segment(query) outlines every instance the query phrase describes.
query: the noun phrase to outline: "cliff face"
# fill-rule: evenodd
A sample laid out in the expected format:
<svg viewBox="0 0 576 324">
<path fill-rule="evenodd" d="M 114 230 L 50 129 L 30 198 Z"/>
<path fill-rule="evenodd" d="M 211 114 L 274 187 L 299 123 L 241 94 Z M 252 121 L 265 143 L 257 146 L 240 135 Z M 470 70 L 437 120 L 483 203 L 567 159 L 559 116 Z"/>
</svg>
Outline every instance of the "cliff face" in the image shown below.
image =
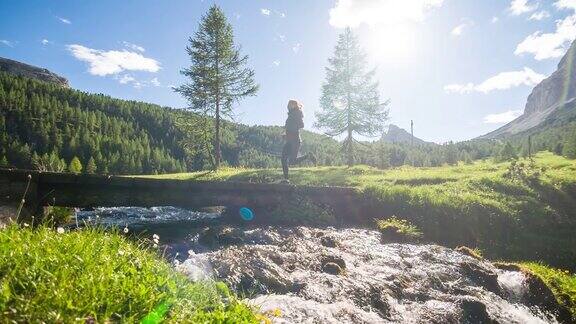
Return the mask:
<svg viewBox="0 0 576 324">
<path fill-rule="evenodd" d="M 511 122 L 496 130 L 481 137 L 482 138 L 495 138 L 504 137 L 516 134 L 538 126 L 551 114 L 572 100 L 576 97 L 576 65 L 576 40 L 559 63 L 556 71 L 551 75 L 536 86 L 528 97 L 524 112 L 521 116 Z"/>
<path fill-rule="evenodd" d="M 37 79 L 41 81 L 58 84 L 59 85 L 68 88 L 69 86 L 68 80 L 46 69 L 37 67 L 16 61 L 0 57 L 0 71 L 9 73 L 15 75 L 30 78 Z"/>
</svg>

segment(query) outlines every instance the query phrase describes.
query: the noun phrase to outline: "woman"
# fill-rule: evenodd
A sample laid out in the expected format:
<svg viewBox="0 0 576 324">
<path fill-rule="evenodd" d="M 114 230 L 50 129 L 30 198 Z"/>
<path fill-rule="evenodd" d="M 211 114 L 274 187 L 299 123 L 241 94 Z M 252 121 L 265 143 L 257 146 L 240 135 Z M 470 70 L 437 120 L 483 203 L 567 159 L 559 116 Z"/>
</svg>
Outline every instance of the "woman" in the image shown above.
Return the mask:
<svg viewBox="0 0 576 324">
<path fill-rule="evenodd" d="M 304 127 L 303 118 L 302 106 L 297 100 L 289 100 L 288 105 L 288 117 L 285 124 L 285 142 L 282 153 L 282 164 L 284 179 L 288 181 L 288 173 L 289 165 L 297 164 L 309 158 L 315 165 L 316 161 L 315 156 L 311 154 L 307 154 L 304 156 L 298 157 L 298 153 L 301 145 L 300 130 Z"/>
</svg>

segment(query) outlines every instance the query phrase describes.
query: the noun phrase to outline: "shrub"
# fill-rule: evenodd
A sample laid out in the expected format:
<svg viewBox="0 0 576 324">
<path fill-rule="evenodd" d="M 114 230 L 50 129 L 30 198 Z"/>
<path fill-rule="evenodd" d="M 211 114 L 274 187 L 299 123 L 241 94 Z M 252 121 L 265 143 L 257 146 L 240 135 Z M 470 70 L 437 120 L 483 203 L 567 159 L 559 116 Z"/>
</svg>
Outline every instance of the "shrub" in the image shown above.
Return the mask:
<svg viewBox="0 0 576 324">
<path fill-rule="evenodd" d="M 378 229 L 382 234 L 383 241 L 402 242 L 419 241 L 423 236 L 423 234 L 418 227 L 406 220 L 400 219 L 393 215 L 391 218 L 385 219 L 376 220 L 376 224 Z"/>
<path fill-rule="evenodd" d="M 546 167 L 538 167 L 533 159 L 530 159 L 527 164 L 523 162 L 512 161 L 510 165 L 504 174 L 503 177 L 515 181 L 519 181 L 529 185 L 538 183 L 542 174 L 546 172 Z"/>
</svg>

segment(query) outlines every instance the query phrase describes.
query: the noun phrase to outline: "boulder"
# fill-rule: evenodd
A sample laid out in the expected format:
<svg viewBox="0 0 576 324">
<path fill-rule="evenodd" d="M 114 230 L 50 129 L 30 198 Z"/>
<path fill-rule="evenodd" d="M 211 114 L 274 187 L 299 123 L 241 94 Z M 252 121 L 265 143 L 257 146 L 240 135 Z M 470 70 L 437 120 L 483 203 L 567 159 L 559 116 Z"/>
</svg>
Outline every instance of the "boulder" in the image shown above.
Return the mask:
<svg viewBox="0 0 576 324">
<path fill-rule="evenodd" d="M 339 275 L 343 273 L 344 272 L 342 268 L 337 264 L 333 262 L 327 262 L 322 265 L 322 270 L 323 272 L 335 275 Z"/>
</svg>

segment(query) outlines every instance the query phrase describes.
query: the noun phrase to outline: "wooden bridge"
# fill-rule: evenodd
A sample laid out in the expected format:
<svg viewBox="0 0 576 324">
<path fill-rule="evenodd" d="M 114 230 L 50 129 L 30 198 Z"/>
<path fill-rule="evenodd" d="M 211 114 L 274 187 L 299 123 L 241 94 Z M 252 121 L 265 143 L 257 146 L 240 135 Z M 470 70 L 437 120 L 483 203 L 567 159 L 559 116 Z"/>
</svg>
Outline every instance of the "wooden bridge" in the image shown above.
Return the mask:
<svg viewBox="0 0 576 324">
<path fill-rule="evenodd" d="M 255 220 L 265 221 L 265 214 L 283 203 L 301 197 L 321 206 L 329 207 L 340 223 L 357 221 L 363 218 L 362 198 L 353 188 L 339 187 L 320 187 L 238 182 L 225 182 L 157 179 L 133 177 L 58 173 L 11 169 L 0 169 L 0 205 L 18 206 L 24 197 L 25 207 L 29 214 L 38 213 L 42 206 L 59 206 L 84 208 L 126 206 L 150 207 L 155 206 L 173 206 L 187 208 L 196 208 L 214 206 L 226 206 L 230 212 L 242 207 L 248 207 L 255 211 Z"/>
</svg>

